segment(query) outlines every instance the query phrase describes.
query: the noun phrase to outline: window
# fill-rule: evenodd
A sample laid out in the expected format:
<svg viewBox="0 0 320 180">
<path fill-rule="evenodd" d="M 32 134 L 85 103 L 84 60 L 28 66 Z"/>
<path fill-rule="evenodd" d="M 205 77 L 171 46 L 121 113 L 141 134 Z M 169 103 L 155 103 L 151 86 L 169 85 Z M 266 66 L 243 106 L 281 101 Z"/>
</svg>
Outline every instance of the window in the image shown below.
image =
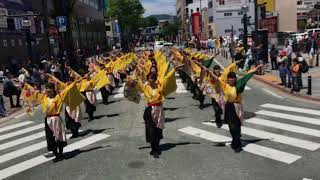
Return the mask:
<svg viewBox="0 0 320 180">
<path fill-rule="evenodd" d="M 191 15 L 193 13 L 193 9 L 191 9 Z"/>
<path fill-rule="evenodd" d="M 225 33 L 232 33 L 232 29 L 225 29 Z"/>
<path fill-rule="evenodd" d="M 14 47 L 15 47 L 15 40 L 13 39 L 11 39 L 11 46 Z"/>
<path fill-rule="evenodd" d="M 209 19 L 209 23 L 213 23 L 214 20 L 212 15 L 211 17 L 210 15 Z"/>
<path fill-rule="evenodd" d="M 238 30 L 239 32 L 243 32 L 243 28 L 239 28 Z"/>
<path fill-rule="evenodd" d="M 238 12 L 238 15 L 243 15 L 243 11 L 239 11 L 241 12 Z"/>
<path fill-rule="evenodd" d="M 8 40 L 3 40 L 3 47 L 7 47 L 8 46 L 7 41 Z"/>
<path fill-rule="evenodd" d="M 302 1 L 297 1 L 297 5 L 302 5 Z"/>
<path fill-rule="evenodd" d="M 110 26 L 106 26 L 106 31 L 111 31 L 111 27 Z"/>
<path fill-rule="evenodd" d="M 84 0 L 84 3 L 88 5 L 89 4 L 89 0 Z"/>
<path fill-rule="evenodd" d="M 208 4 L 208 8 L 212 8 L 213 6 L 213 2 L 211 0 Z"/>
<path fill-rule="evenodd" d="M 232 16 L 232 13 L 224 13 L 224 16 Z"/>
<path fill-rule="evenodd" d="M 197 12 L 199 12 L 199 8 L 197 8 Z"/>
<path fill-rule="evenodd" d="M 225 5 L 225 0 L 217 0 L 217 1 L 219 4 L 220 5 Z"/>
<path fill-rule="evenodd" d="M 23 46 L 23 43 L 21 39 L 18 39 L 18 42 L 19 46 Z"/>
</svg>

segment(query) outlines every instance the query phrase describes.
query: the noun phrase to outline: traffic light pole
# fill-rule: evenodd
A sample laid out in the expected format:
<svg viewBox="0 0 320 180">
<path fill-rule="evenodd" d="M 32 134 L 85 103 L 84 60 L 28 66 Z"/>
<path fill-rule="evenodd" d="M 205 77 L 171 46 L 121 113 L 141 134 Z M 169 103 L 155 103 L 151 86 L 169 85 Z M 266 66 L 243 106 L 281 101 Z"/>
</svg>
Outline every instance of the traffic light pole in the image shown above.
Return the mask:
<svg viewBox="0 0 320 180">
<path fill-rule="evenodd" d="M 24 29 L 26 37 L 27 47 L 28 55 L 30 61 L 31 59 L 32 64 L 33 62 L 33 56 L 32 47 L 31 38 L 31 34 L 29 29 Z"/>
<path fill-rule="evenodd" d="M 248 47 L 247 46 L 248 29 L 248 17 L 246 13 L 246 11 L 243 16 L 244 33 L 243 45 L 244 45 L 245 52 L 247 52 Z"/>
<path fill-rule="evenodd" d="M 256 31 L 259 29 L 259 25 L 258 22 L 259 24 L 258 11 L 258 4 L 257 0 L 254 0 L 254 9 L 255 23 L 254 22 L 255 27 L 255 31 Z"/>
</svg>

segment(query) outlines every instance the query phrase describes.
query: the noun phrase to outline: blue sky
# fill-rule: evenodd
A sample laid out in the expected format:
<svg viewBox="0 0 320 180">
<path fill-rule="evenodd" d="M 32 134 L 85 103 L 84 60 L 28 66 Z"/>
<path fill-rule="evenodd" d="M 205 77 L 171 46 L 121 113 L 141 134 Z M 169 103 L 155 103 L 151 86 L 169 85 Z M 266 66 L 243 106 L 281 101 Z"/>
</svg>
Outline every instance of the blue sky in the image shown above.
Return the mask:
<svg viewBox="0 0 320 180">
<path fill-rule="evenodd" d="M 145 9 L 145 13 L 144 16 L 146 16 L 154 14 L 166 14 L 175 15 L 175 6 L 176 0 L 140 0 L 142 4 Z"/>
</svg>

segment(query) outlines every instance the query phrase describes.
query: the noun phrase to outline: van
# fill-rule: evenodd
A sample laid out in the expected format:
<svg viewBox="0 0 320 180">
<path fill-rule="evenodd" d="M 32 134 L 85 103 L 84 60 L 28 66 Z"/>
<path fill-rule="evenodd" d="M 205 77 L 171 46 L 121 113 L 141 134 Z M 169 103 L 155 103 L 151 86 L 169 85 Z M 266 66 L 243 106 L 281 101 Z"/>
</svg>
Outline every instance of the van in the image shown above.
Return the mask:
<svg viewBox="0 0 320 180">
<path fill-rule="evenodd" d="M 320 32 L 320 28 L 315 28 L 317 29 L 308 29 L 307 32 L 309 36 L 310 37 L 315 35 L 315 33 L 319 33 Z"/>
</svg>

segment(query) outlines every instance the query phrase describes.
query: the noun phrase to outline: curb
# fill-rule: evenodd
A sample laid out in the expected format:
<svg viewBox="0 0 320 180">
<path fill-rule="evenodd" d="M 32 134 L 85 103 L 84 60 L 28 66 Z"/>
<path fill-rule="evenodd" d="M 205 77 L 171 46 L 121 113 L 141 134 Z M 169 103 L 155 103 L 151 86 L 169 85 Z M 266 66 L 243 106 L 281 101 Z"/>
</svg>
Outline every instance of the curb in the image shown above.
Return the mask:
<svg viewBox="0 0 320 180">
<path fill-rule="evenodd" d="M 268 85 L 282 92 L 287 94 L 289 96 L 300 98 L 305 99 L 303 100 L 308 100 L 318 102 L 320 102 L 320 97 L 308 96 L 309 95 L 298 94 L 294 94 L 290 92 L 290 90 L 282 88 L 282 87 L 273 83 L 263 79 L 263 78 L 260 77 L 255 75 L 255 76 L 252 77 L 253 79 Z"/>
<path fill-rule="evenodd" d="M 17 119 L 23 117 L 24 114 L 26 114 L 22 111 L 24 110 L 20 108 L 20 109 L 13 110 L 11 114 L 10 115 L 6 117 L 0 118 L 0 124 L 2 124 L 8 122 L 8 121 Z"/>
</svg>

